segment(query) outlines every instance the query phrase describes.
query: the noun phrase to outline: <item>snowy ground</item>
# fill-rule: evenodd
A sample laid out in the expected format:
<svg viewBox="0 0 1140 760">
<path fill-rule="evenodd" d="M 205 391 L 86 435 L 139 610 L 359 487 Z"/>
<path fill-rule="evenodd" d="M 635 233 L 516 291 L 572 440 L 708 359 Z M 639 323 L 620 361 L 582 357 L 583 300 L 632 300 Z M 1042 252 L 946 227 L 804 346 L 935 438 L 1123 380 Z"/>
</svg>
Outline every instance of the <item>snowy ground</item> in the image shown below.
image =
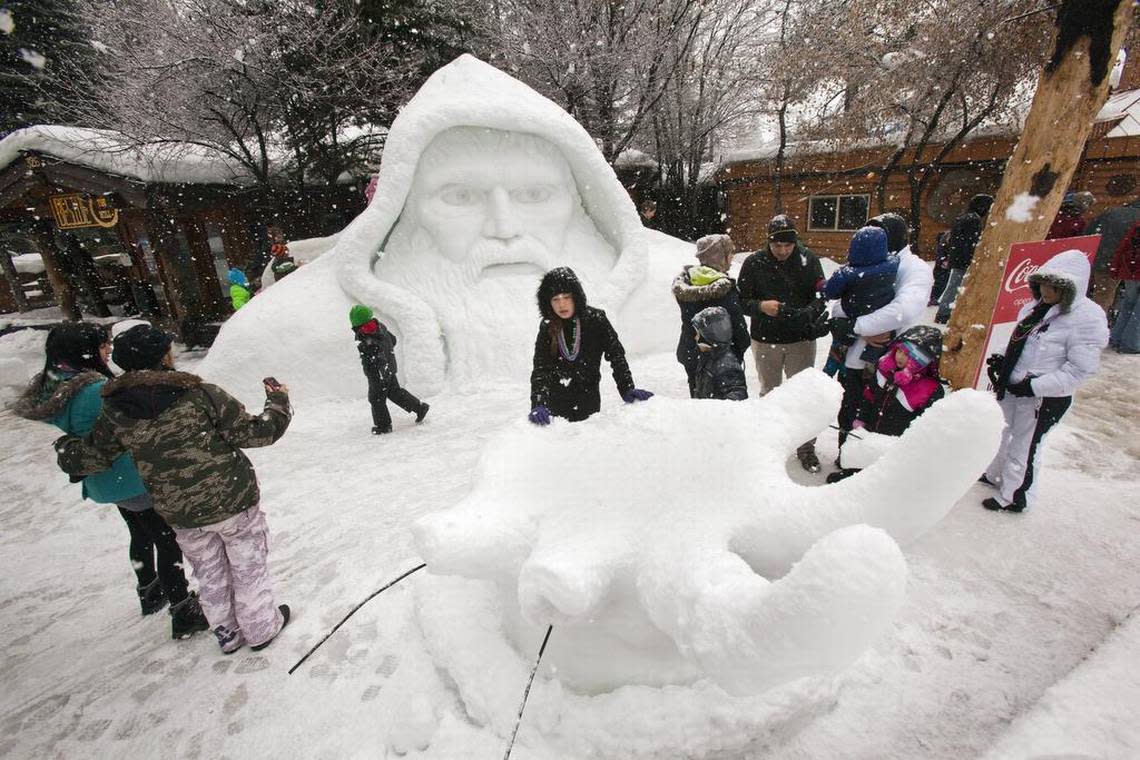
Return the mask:
<svg viewBox="0 0 1140 760">
<path fill-rule="evenodd" d="M 400 415 L 394 436 L 372 437 L 366 401 L 298 408 L 291 430 L 275 447 L 249 451 L 258 470 L 273 540 L 270 562 L 279 598 L 294 608 L 295 620 L 270 649 L 223 658 L 211 637 L 171 642 L 167 615 L 139 618 L 126 551 L 126 530 L 114 509 L 85 502 L 55 467 L 49 446 L 57 430 L 0 413 L 0 525 L 0 633 L 5 654 L 0 664 L 0 757 L 386 757 L 409 716 L 431 711 L 442 718 L 437 742 L 420 757 L 502 757 L 506 739 L 471 725 L 452 694 L 418 694 L 407 678 L 391 677 L 424 657 L 422 637 L 412 614 L 416 577 L 369 603 L 292 677 L 287 669 L 358 602 L 390 578 L 417 564 L 407 527 L 420 515 L 450 506 L 466 493 L 481 446 L 498 428 L 526 414 L 527 391 L 522 382 L 471 395 L 447 394 L 432 399 L 432 413 L 422 427 Z M 1140 756 L 1140 632 L 1136 623 L 1121 625 L 1140 601 L 1140 544 L 1134 540 L 1140 508 L 1136 498 L 1140 377 L 1135 359 L 1106 352 L 1102 374 L 1089 385 L 1047 446 L 1040 504 L 1024 515 L 990 514 L 978 506 L 986 491 L 976 485 L 939 526 L 905 550 L 912 571 L 906 604 L 891 633 L 837 681 L 833 699 L 740 756 L 780 758 L 1028 758 L 1054 755 L 1120 758 Z M 685 396 L 684 375 L 671 355 L 632 360 L 637 384 L 669 396 Z M 525 723 L 512 758 L 551 758 L 561 756 Z M 0 338 L 0 354 L 36 368 L 28 340 L 19 333 Z M 716 736 L 697 737 L 698 754 L 716 755 Z M 829 433 L 820 438 L 821 459 L 834 459 L 835 443 Z M 823 474 L 811 477 L 789 467 L 800 482 L 822 482 Z M 231 389 L 248 401 L 256 400 L 256 388 Z M 191 370 L 201 354 L 183 354 L 182 367 Z"/>
</svg>

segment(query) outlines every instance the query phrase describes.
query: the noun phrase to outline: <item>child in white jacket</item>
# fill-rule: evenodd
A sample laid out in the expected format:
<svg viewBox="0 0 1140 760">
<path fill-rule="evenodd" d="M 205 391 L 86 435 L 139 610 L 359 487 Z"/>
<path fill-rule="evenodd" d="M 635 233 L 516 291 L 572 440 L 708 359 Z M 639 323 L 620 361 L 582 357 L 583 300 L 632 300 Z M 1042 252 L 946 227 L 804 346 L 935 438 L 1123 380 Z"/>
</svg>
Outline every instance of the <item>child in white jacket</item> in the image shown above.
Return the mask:
<svg viewBox="0 0 1140 760">
<path fill-rule="evenodd" d="M 1028 278 L 1035 299 L 1020 310 L 1019 320 L 1004 354 L 993 354 L 987 361 L 989 374 L 1005 418 L 1006 426 L 999 451 L 981 480 L 998 488 L 998 495 L 982 501 L 986 509 L 1020 512 L 1031 505 L 1035 484 L 1036 462 L 1043 438 L 1068 410 L 1077 387 L 1098 371 L 1101 350 L 1108 344 L 1106 313 L 1086 296 L 1090 274 L 1089 260 L 1081 251 L 1071 250 L 1056 255 Z"/>
</svg>

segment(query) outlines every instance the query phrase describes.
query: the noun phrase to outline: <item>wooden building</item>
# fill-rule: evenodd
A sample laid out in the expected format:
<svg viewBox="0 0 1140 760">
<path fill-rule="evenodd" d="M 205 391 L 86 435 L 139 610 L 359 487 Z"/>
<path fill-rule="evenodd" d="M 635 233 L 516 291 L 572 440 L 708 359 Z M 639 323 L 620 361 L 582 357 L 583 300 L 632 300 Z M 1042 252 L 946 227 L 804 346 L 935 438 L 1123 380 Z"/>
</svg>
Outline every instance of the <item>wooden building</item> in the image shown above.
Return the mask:
<svg viewBox="0 0 1140 760">
<path fill-rule="evenodd" d="M 40 303 L 58 303 L 69 318 L 84 312 L 97 315 L 103 305 L 123 304 L 127 313 L 137 310 L 176 331 L 189 343 L 209 342 L 218 324 L 231 313 L 226 275 L 232 266 L 252 274 L 265 262 L 268 249 L 266 226 L 278 226 L 292 239 L 325 235 L 342 228 L 365 205 L 361 184 L 316 188 L 268 190 L 256 187 L 226 162 L 197 149 L 175 151 L 169 148 L 145 154 L 109 143 L 107 133 L 58 127 L 34 127 L 11 134 L 0 143 L 0 312 L 30 309 Z M 40 277 L 19 273 L 12 262 L 12 255 L 40 256 L 44 271 Z"/>
<path fill-rule="evenodd" d="M 783 175 L 783 211 L 793 219 L 805 244 L 819 254 L 843 261 L 852 232 L 862 226 L 870 216 L 892 210 L 911 220 L 911 188 L 905 171 L 912 159 L 909 153 L 900 167 L 886 178 L 883 205 L 877 203 L 880 170 L 896 148 L 892 144 L 839 150 L 824 143 L 791 144 Z M 1101 112 L 1069 191 L 1091 190 L 1097 200 L 1085 218 L 1140 198 L 1140 61 L 1128 68 L 1120 88 Z M 994 193 L 1000 184 L 1004 165 L 1016 145 L 1017 134 L 980 135 L 954 148 L 936 167 L 932 164 L 942 145 L 930 144 L 916 163 L 934 174 L 919 200 L 921 224 L 914 251 L 925 258 L 933 258 L 937 234 L 948 229 L 955 216 L 963 212 L 970 197 L 977 193 Z M 739 248 L 756 249 L 766 244 L 766 225 L 774 213 L 774 148 L 770 145 L 729 154 L 716 175 L 725 198 L 728 228 Z"/>
</svg>

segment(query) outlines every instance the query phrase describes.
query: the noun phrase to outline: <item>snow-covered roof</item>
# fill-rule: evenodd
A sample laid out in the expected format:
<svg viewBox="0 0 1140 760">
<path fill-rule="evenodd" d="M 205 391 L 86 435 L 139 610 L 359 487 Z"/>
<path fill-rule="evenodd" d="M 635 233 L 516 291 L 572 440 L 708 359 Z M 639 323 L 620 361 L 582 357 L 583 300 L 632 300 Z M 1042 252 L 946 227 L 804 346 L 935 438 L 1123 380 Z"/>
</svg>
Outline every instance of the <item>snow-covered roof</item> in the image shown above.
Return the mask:
<svg viewBox="0 0 1140 760">
<path fill-rule="evenodd" d="M 94 169 L 147 182 L 251 184 L 253 179 L 246 170 L 231 158 L 205 147 L 187 143 L 172 142 L 134 147 L 122 134 L 112 131 L 53 125 L 38 125 L 14 131 L 0 141 L 0 170 L 13 163 L 25 152 L 35 152 Z"/>
<path fill-rule="evenodd" d="M 1119 123 L 1107 133 L 1106 137 L 1111 138 L 1140 136 L 1140 88 L 1116 93 L 1110 96 L 1095 119 L 1097 123 L 1112 121 L 1120 119 Z"/>
</svg>

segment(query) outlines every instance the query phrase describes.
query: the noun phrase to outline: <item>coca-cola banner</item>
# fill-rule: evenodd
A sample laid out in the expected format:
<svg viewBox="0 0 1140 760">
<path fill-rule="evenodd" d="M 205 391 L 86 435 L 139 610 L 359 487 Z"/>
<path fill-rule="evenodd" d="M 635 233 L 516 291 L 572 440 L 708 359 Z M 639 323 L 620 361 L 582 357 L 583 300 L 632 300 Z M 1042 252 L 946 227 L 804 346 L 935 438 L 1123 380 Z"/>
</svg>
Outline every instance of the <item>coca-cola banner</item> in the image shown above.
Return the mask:
<svg viewBox="0 0 1140 760">
<path fill-rule="evenodd" d="M 974 387 L 983 390 L 991 390 L 991 385 L 983 369 L 985 358 L 994 353 L 1004 353 L 1017 321 L 1017 317 L 1022 307 L 1034 298 L 1028 284 L 1029 276 L 1052 257 L 1064 251 L 1079 250 L 1089 258 L 1091 264 L 1100 240 L 1100 235 L 1092 235 L 1051 240 L 1013 244 L 1006 264 L 1001 286 L 987 333 L 985 350 L 976 371 Z"/>
</svg>

